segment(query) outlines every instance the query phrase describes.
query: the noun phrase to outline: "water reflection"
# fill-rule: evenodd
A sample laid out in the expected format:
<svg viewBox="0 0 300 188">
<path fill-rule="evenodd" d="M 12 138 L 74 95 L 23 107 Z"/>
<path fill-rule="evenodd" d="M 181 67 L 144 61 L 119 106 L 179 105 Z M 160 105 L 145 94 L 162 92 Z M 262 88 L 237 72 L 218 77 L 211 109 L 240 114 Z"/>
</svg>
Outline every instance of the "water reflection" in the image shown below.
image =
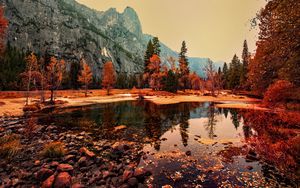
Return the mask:
<svg viewBox="0 0 300 188">
<path fill-rule="evenodd" d="M 144 152 L 148 154 L 145 159 L 141 159 L 140 165 L 154 170 L 152 183 L 158 187 L 167 184 L 174 186 L 181 187 L 186 185 L 219 186 L 237 185 L 242 186 L 248 186 L 247 182 L 253 185 L 277 186 L 281 184 L 286 185 L 295 185 L 299 177 L 299 162 L 300 144 L 299 131 L 286 128 L 299 128 L 299 119 L 291 120 L 287 117 L 295 117 L 297 116 L 283 114 L 279 115 L 263 112 L 215 108 L 213 103 L 183 103 L 171 105 L 163 105 L 159 106 L 146 101 L 130 101 L 97 105 L 81 108 L 73 108 L 63 112 L 51 114 L 39 119 L 41 124 L 53 124 L 61 126 L 67 126 L 69 130 L 79 131 L 86 130 L 94 133 L 94 139 L 103 139 L 137 141 L 145 143 Z M 119 125 L 127 125 L 127 130 L 112 134 L 114 127 Z M 174 173 L 182 178 L 174 180 Z M 283 178 L 282 171 L 289 177 Z M 191 150 L 191 157 L 185 154 Z M 222 159 L 228 156 L 228 160 Z M 289 183 L 290 179 L 295 181 Z"/>
</svg>

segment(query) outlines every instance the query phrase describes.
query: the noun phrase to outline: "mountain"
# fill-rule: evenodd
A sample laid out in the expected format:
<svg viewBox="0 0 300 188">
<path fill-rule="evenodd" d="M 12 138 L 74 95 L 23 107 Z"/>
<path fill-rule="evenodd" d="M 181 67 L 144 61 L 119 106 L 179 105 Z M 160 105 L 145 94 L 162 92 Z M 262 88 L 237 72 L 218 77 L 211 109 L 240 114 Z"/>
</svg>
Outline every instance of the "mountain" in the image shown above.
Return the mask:
<svg viewBox="0 0 300 188">
<path fill-rule="evenodd" d="M 141 24 L 137 14 L 134 9 L 127 7 L 121 14 L 113 8 L 106 11 L 97 11 L 80 4 L 74 0 L 0 0 L 5 7 L 5 15 L 9 21 L 9 26 L 7 34 L 7 39 L 11 45 L 16 47 L 24 51 L 33 51 L 39 55 L 55 56 L 65 59 L 68 63 L 68 70 L 71 63 L 78 63 L 81 57 L 84 57 L 92 69 L 94 75 L 100 78 L 103 65 L 108 60 L 112 61 L 118 73 L 135 74 L 143 71 L 143 58 L 147 43 L 153 36 L 143 33 Z M 177 57 L 178 53 L 168 48 L 165 44 L 161 43 L 161 56 L 163 61 L 167 64 L 166 59 L 170 56 Z M 198 69 L 205 61 L 205 59 L 199 58 L 191 58 L 191 69 L 199 74 L 203 74 Z"/>
</svg>

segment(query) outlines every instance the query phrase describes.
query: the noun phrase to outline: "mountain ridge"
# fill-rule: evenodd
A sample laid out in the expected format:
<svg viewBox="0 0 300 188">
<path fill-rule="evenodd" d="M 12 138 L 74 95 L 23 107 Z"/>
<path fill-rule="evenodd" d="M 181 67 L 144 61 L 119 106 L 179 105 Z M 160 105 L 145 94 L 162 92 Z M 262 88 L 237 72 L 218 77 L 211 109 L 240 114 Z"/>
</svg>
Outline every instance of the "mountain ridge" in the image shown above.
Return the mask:
<svg viewBox="0 0 300 188">
<path fill-rule="evenodd" d="M 68 69 L 70 69 L 70 64 L 79 62 L 80 58 L 84 57 L 91 67 L 94 74 L 99 79 L 101 75 L 103 65 L 108 59 L 112 61 L 118 73 L 135 74 L 143 72 L 143 58 L 147 43 L 153 36 L 142 32 L 142 25 L 135 10 L 130 7 L 126 7 L 122 13 L 118 12 L 115 8 L 111 8 L 106 11 L 101 11 L 93 9 L 81 4 L 74 0 L 55 0 L 51 1 L 45 0 L 38 0 L 32 1 L 26 0 L 22 1 L 16 0 L 0 0 L 5 6 L 5 15 L 10 22 L 9 25 L 7 39 L 12 46 L 16 46 L 21 50 L 33 51 L 39 55 L 44 55 L 57 56 L 65 59 L 68 63 Z M 178 53 L 169 48 L 166 44 L 161 43 L 161 57 L 163 62 L 167 63 L 166 59 L 170 56 L 178 57 Z"/>
</svg>

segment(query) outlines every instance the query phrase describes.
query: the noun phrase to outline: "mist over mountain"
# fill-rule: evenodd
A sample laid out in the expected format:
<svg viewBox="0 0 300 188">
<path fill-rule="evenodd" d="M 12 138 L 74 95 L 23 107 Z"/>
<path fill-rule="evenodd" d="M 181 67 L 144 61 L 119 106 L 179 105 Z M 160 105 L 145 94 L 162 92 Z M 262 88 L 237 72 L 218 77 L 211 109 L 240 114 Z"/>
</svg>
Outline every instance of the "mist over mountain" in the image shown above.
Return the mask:
<svg viewBox="0 0 300 188">
<path fill-rule="evenodd" d="M 141 24 L 137 14 L 134 9 L 128 7 L 121 13 L 112 8 L 106 11 L 97 11 L 80 4 L 74 0 L 21 0 L 0 0 L 5 6 L 5 15 L 9 21 L 9 26 L 7 39 L 10 44 L 24 51 L 33 51 L 39 55 L 56 56 L 63 58 L 68 62 L 69 68 L 71 63 L 78 63 L 83 56 L 91 67 L 94 74 L 99 78 L 104 63 L 109 60 L 112 61 L 118 73 L 134 74 L 143 72 L 143 58 L 147 43 L 153 36 L 143 33 Z M 203 68 L 209 58 L 190 58 L 190 67 L 191 71 L 195 71 L 200 75 L 204 77 Z M 166 59 L 171 56 L 178 58 L 178 53 L 161 42 L 161 57 L 163 62 L 167 64 Z"/>
</svg>

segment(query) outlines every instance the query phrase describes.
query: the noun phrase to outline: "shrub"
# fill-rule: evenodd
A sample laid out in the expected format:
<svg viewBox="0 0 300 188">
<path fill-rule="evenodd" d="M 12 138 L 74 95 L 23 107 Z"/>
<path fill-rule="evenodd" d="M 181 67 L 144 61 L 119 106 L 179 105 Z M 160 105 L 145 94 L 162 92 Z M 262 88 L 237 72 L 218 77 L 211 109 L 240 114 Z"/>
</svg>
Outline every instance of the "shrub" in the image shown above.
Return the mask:
<svg viewBox="0 0 300 188">
<path fill-rule="evenodd" d="M 266 91 L 264 96 L 263 103 L 268 106 L 272 106 L 276 105 L 280 103 L 286 103 L 289 95 L 288 92 L 295 86 L 288 81 L 283 80 L 279 80 L 277 81 L 268 87 L 267 91 Z"/>
<path fill-rule="evenodd" d="M 31 105 L 26 105 L 23 107 L 23 111 L 26 112 L 34 112 L 39 110 L 42 108 L 37 104 L 29 104 Z"/>
<path fill-rule="evenodd" d="M 42 155 L 45 157 L 51 158 L 55 158 L 64 156 L 65 152 L 63 143 L 59 142 L 50 142 L 52 143 L 45 144 L 44 149 L 42 151 Z"/>
<path fill-rule="evenodd" d="M 16 156 L 19 152 L 21 148 L 20 139 L 18 135 L 14 134 L 8 134 L 10 135 L 6 135 L 1 138 L 0 139 L 0 158 L 3 158 L 10 159 Z"/>
</svg>

